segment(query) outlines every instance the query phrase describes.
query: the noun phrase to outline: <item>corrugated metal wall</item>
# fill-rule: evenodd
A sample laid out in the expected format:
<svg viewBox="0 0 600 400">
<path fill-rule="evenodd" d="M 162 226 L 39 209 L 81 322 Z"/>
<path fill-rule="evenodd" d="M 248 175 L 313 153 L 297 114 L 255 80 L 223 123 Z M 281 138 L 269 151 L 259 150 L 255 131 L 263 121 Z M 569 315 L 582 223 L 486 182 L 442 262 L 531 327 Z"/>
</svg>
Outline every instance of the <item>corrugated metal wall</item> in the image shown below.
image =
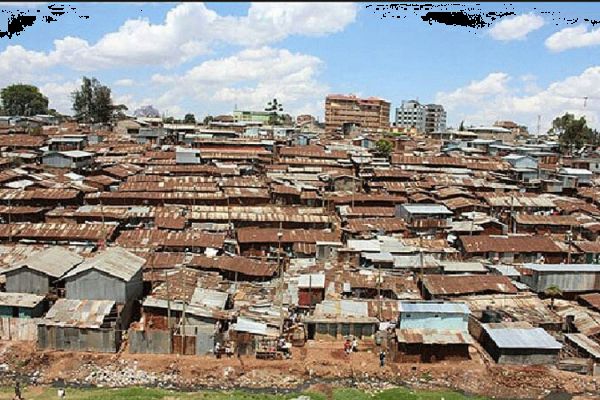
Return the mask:
<svg viewBox="0 0 600 400">
<path fill-rule="evenodd" d="M 23 268 L 6 274 L 6 291 L 16 293 L 29 293 L 41 295 L 46 295 L 49 291 L 49 281 L 48 276 L 37 271 L 26 268 Z"/>
<path fill-rule="evenodd" d="M 37 324 L 42 319 L 36 318 L 8 318 L 2 317 L 0 320 L 0 340 L 36 341 L 38 331 Z"/>
<path fill-rule="evenodd" d="M 88 270 L 76 276 L 67 278 L 65 285 L 67 299 L 111 300 L 121 303 L 127 302 L 126 289 L 126 283 L 118 278 L 112 277 L 106 274 L 96 270 Z"/>
<path fill-rule="evenodd" d="M 41 349 L 56 349 L 61 350 L 84 351 L 113 353 L 118 351 L 121 341 L 121 333 L 113 329 L 82 329 L 70 327 L 63 327 L 38 325 L 38 347 Z"/>
<path fill-rule="evenodd" d="M 170 354 L 171 352 L 169 341 L 169 335 L 167 331 L 154 330 L 152 331 L 143 331 L 130 329 L 128 334 L 129 346 L 129 352 L 132 353 L 166 354 Z"/>
</svg>

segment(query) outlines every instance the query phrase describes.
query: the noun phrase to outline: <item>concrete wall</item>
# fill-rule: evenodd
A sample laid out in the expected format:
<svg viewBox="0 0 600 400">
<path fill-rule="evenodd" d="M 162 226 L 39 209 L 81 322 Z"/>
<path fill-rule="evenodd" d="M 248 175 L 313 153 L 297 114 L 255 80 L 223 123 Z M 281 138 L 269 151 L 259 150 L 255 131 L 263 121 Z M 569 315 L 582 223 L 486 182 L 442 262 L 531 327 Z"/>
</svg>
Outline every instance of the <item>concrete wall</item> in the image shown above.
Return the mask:
<svg viewBox="0 0 600 400">
<path fill-rule="evenodd" d="M 60 327 L 54 326 L 38 325 L 38 348 L 43 349 L 51 349 L 77 351 L 83 351 L 113 353 L 117 352 L 120 346 L 121 340 L 121 333 L 113 329 L 82 329 L 70 327 Z"/>
<path fill-rule="evenodd" d="M 550 365 L 558 363 L 559 358 L 558 353 L 554 354 L 503 354 L 498 358 L 497 363 L 500 364 L 509 364 L 532 365 Z"/>
<path fill-rule="evenodd" d="M 442 314 L 405 312 L 400 314 L 400 329 L 426 329 L 449 330 L 454 330 L 467 331 L 468 327 L 468 315 L 464 314 L 450 314 L 446 313 Z"/>
<path fill-rule="evenodd" d="M 8 272 L 6 275 L 6 291 L 16 293 L 29 293 L 41 295 L 46 295 L 49 291 L 49 276 L 42 273 L 25 267 L 14 271 Z"/>
<path fill-rule="evenodd" d="M 119 278 L 113 277 L 103 272 L 92 269 L 66 279 L 65 285 L 66 293 L 66 298 L 71 299 L 112 300 L 118 303 L 125 303 L 129 300 L 141 298 L 143 289 L 143 283 L 141 279 L 141 271 L 129 282 L 125 282 Z"/>
</svg>

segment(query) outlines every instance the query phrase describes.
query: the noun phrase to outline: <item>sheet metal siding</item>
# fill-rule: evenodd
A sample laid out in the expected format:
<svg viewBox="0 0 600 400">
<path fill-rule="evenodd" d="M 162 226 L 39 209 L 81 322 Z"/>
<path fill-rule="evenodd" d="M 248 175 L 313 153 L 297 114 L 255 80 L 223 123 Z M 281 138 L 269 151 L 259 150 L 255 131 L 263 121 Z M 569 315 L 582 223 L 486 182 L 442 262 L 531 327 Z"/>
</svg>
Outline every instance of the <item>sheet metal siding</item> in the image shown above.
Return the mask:
<svg viewBox="0 0 600 400">
<path fill-rule="evenodd" d="M 468 331 L 468 314 L 438 314 L 421 313 L 417 314 L 413 313 L 402 313 L 400 316 L 400 329 L 432 329 L 450 331 Z"/>
<path fill-rule="evenodd" d="M 67 278 L 65 283 L 66 293 L 66 298 L 71 299 L 106 300 L 111 300 L 121 304 L 127 302 L 127 286 L 125 282 L 119 279 L 96 270 L 89 270 L 75 276 Z"/>
<path fill-rule="evenodd" d="M 38 305 L 33 308 L 18 307 L 18 318 L 22 318 L 24 319 L 41 317 L 44 313 L 44 305 L 42 301 Z M 10 306 L 0 306 L 0 317 L 12 317 L 12 311 L 14 307 Z"/>
<path fill-rule="evenodd" d="M 52 154 L 43 157 L 43 164 L 46 165 L 53 167 L 60 168 L 70 168 L 72 164 L 72 160 L 71 159 L 66 157 L 59 154 Z"/>
<path fill-rule="evenodd" d="M 26 268 L 22 268 L 15 271 L 10 272 L 6 274 L 6 291 L 13 293 L 29 293 L 41 295 L 46 295 L 49 291 L 49 280 L 48 276 L 37 271 Z"/>
<path fill-rule="evenodd" d="M 600 274 L 596 273 L 586 273 L 582 272 L 572 273 L 546 273 L 534 272 L 533 277 L 533 284 L 532 288 L 537 292 L 542 292 L 549 286 L 555 285 L 563 291 L 574 292 L 596 290 L 600 289 Z"/>
<path fill-rule="evenodd" d="M 94 352 L 115 353 L 120 345 L 120 334 L 116 331 L 112 329 L 101 330 L 83 329 L 64 327 L 38 325 L 38 347 L 42 349 L 53 349 L 77 351 L 87 351 Z"/>
<path fill-rule="evenodd" d="M 142 331 L 131 329 L 130 328 L 128 337 L 129 339 L 129 352 L 132 353 L 157 354 L 171 354 L 171 350 L 169 344 L 169 335 L 167 331 L 151 330 Z"/>
<path fill-rule="evenodd" d="M 197 329 L 196 336 L 196 355 L 204 355 L 208 354 L 212 352 L 214 348 L 215 340 L 214 326 L 208 324 L 208 328 L 201 329 Z"/>
</svg>

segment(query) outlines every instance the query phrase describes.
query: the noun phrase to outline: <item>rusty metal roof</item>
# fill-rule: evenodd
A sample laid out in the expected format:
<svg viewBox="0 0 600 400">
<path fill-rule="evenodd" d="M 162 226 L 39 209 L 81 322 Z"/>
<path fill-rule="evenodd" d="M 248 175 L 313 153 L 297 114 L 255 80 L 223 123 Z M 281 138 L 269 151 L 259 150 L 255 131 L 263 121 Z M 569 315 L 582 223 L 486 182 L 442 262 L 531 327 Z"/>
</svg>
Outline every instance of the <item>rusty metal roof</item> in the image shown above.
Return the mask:
<svg viewBox="0 0 600 400">
<path fill-rule="evenodd" d="M 213 270 L 220 270 L 234 272 L 238 272 L 244 275 L 262 277 L 272 277 L 276 272 L 278 267 L 276 263 L 268 263 L 244 257 L 234 257 L 228 256 L 210 257 L 199 255 L 195 255 L 189 264 L 190 267 Z"/>
<path fill-rule="evenodd" d="M 517 293 L 517 289 L 511 282 L 509 277 L 497 275 L 443 275 L 429 274 L 423 276 L 422 281 L 428 292 L 434 295 L 460 295 L 472 293 Z"/>
<path fill-rule="evenodd" d="M 431 329 L 396 329 L 396 336 L 398 343 L 431 345 L 440 344 L 444 345 L 451 344 L 469 344 L 473 343 L 473 339 L 467 332 L 459 331 L 451 331 Z"/>
<path fill-rule="evenodd" d="M 111 312 L 115 305 L 115 301 L 101 300 L 86 300 L 64 299 L 58 299 L 46 315 L 46 317 L 40 321 L 40 325 L 52 326 L 71 327 L 91 329 L 97 329 L 103 327 L 106 323 L 106 318 Z"/>
<path fill-rule="evenodd" d="M 124 231 L 116 240 L 117 245 L 129 248 L 144 248 L 162 246 L 166 247 L 183 248 L 203 247 L 222 248 L 225 239 L 225 235 L 204 233 L 193 231 L 186 231 L 182 232 L 158 230 L 154 229 L 139 229 L 131 231 Z"/>
<path fill-rule="evenodd" d="M 285 229 L 281 231 L 283 235 L 281 238 L 282 243 L 297 243 L 301 242 L 306 243 L 315 243 L 319 241 L 340 241 L 340 232 L 331 232 L 320 230 L 313 230 L 297 229 L 293 230 Z M 265 228 L 246 227 L 237 229 L 237 237 L 239 243 L 278 243 L 278 235 L 279 229 L 275 228 Z"/>
<path fill-rule="evenodd" d="M 37 223 L 35 224 L 23 223 L 21 224 L 0 224 L 0 238 L 8 239 L 10 229 L 13 239 L 49 240 L 82 241 L 96 241 L 103 240 L 112 236 L 117 226 L 110 224 L 81 224 Z"/>
<path fill-rule="evenodd" d="M 565 226 L 571 226 L 575 227 L 579 226 L 584 222 L 573 216 L 567 215 L 537 215 L 519 214 L 515 214 L 515 220 L 518 224 L 527 225 L 542 225 Z"/>
<path fill-rule="evenodd" d="M 488 252 L 509 253 L 560 253 L 564 251 L 550 238 L 543 236 L 492 236 L 478 235 L 476 236 L 460 236 L 459 238 L 463 247 L 467 253 L 484 253 Z"/>
</svg>

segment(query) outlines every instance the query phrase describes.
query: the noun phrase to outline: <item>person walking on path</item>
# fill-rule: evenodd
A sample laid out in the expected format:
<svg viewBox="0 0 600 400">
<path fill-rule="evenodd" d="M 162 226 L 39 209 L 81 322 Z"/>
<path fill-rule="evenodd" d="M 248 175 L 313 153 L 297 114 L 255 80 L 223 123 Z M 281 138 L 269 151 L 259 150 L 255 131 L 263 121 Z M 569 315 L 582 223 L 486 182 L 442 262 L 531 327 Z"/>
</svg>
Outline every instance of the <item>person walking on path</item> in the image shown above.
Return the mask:
<svg viewBox="0 0 600 400">
<path fill-rule="evenodd" d="M 382 349 L 379 354 L 380 362 L 380 367 L 382 367 L 382 369 L 385 365 L 385 361 L 386 355 L 384 350 Z"/>
</svg>

